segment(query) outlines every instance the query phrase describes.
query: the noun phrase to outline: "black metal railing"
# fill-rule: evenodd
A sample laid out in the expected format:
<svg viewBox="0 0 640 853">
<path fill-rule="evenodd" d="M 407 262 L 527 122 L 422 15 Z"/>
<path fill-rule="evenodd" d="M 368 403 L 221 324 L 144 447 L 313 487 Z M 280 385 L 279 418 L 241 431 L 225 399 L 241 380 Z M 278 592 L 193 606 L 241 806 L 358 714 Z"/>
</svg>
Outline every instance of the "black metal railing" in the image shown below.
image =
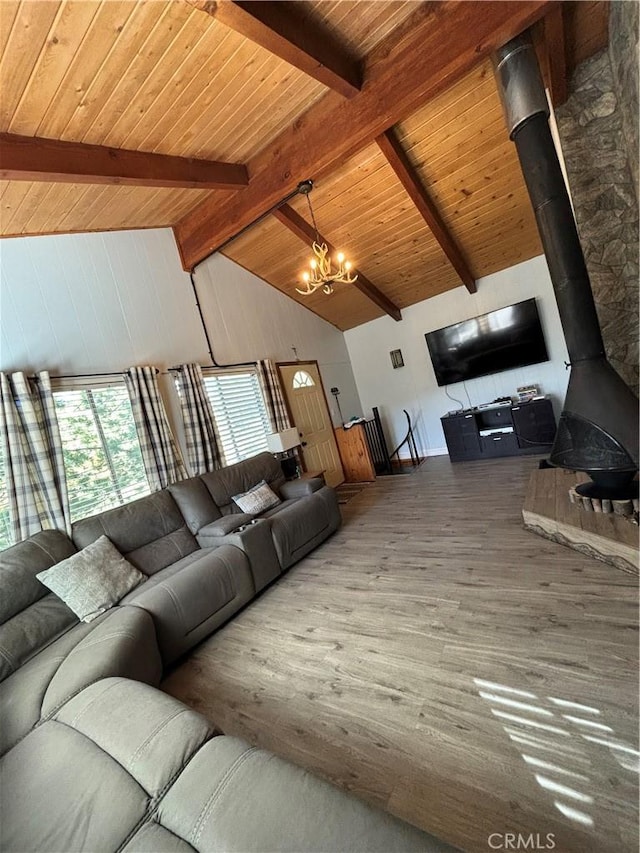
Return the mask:
<svg viewBox="0 0 640 853">
<path fill-rule="evenodd" d="M 400 464 L 399 451 L 406 445 L 409 450 L 412 466 L 417 467 L 422 460 L 418 453 L 412 428 L 410 417 L 407 411 L 403 410 L 407 420 L 408 428 L 406 436 L 393 452 L 389 453 L 383 430 L 378 408 L 372 408 L 373 418 L 368 420 L 364 424 L 367 441 L 374 466 L 377 475 L 388 475 L 400 472 Z M 394 457 L 398 457 L 394 466 Z"/>
<path fill-rule="evenodd" d="M 364 422 L 365 432 L 369 449 L 374 465 L 375 470 L 377 475 L 392 473 L 392 465 L 377 406 L 372 409 L 373 414 L 373 418 Z"/>
<path fill-rule="evenodd" d="M 419 456 L 410 418 L 409 413 L 403 409 L 405 415 L 407 420 L 407 433 L 405 437 L 390 455 L 391 461 L 395 455 L 400 463 L 399 450 L 406 445 L 407 445 L 409 452 L 412 466 L 416 467 L 422 462 L 422 458 Z"/>
</svg>

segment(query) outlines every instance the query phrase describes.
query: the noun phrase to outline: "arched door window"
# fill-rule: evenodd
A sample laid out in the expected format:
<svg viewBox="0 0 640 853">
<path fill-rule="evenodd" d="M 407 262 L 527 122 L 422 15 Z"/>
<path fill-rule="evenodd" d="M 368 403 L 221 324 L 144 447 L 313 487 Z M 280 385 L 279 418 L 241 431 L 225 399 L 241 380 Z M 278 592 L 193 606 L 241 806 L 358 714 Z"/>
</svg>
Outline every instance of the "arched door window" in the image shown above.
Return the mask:
<svg viewBox="0 0 640 853">
<path fill-rule="evenodd" d="M 292 382 L 292 386 L 294 390 L 297 389 L 309 387 L 313 387 L 315 383 L 313 379 L 309 373 L 303 370 L 298 370 L 294 375 Z"/>
</svg>

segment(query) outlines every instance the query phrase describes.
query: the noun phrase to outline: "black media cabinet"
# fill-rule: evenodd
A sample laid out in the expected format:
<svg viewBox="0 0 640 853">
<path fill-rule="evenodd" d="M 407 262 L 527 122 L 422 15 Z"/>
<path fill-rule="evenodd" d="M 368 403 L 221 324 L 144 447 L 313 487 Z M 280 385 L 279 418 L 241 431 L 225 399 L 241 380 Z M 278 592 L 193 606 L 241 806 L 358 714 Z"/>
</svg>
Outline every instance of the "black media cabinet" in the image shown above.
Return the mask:
<svg viewBox="0 0 640 853">
<path fill-rule="evenodd" d="M 549 450 L 555 437 L 556 424 L 550 399 L 542 399 L 523 403 L 495 405 L 485 408 L 480 408 L 452 413 L 441 418 L 442 425 L 451 461 L 465 461 L 507 456 L 543 454 Z"/>
</svg>

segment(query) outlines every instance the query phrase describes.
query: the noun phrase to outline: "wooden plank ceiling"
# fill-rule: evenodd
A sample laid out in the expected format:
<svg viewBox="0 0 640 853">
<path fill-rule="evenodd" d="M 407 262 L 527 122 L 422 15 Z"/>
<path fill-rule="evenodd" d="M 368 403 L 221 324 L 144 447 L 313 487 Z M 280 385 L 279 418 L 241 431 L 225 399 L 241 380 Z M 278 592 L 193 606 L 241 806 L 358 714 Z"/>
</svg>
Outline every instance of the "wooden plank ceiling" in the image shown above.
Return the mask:
<svg viewBox="0 0 640 853">
<path fill-rule="evenodd" d="M 322 99 L 342 99 L 325 85 L 195 6 L 181 0 L 64 0 L 1 0 L 0 5 L 0 132 L 177 156 L 248 164 L 251 185 L 251 161 Z M 395 126 L 394 134 L 475 279 L 539 254 L 541 248 L 513 145 L 507 137 L 490 64 L 486 59 Z M 460 285 L 459 277 L 374 139 L 322 175 L 295 175 L 295 180 L 316 179 L 311 198 L 320 230 L 399 309 Z M 12 180 L 0 182 L 0 231 L 3 236 L 173 226 L 208 198 L 229 199 L 228 191 Z M 343 330 L 382 315 L 383 310 L 354 287 L 338 286 L 332 295 L 300 296 L 294 291 L 310 253 L 307 245 L 271 216 L 225 247 L 226 255 Z M 353 63 L 362 63 L 410 30 L 419 5 L 413 2 L 315 0 L 296 4 L 314 32 L 338 46 Z M 564 4 L 564 26 L 569 67 L 606 44 L 606 3 Z M 290 201 L 292 208 L 309 222 L 307 201 L 299 196 Z M 350 134 L 349 125 L 334 128 L 337 134 Z"/>
</svg>

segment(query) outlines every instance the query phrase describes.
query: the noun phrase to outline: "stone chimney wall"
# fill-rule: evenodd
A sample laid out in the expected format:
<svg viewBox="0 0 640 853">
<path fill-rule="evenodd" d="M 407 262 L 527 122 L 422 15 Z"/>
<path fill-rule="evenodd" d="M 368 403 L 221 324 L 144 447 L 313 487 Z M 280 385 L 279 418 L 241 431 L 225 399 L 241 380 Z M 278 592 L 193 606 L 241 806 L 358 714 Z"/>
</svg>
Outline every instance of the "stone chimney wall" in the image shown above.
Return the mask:
<svg viewBox="0 0 640 853">
<path fill-rule="evenodd" d="M 638 395 L 639 283 L 638 240 L 638 3 L 625 0 L 615 0 L 611 4 L 609 24 L 609 47 L 581 64 L 575 71 L 570 81 L 568 101 L 556 111 L 556 116 L 578 228 L 585 255 L 608 357 L 615 368 L 634 391 Z"/>
<path fill-rule="evenodd" d="M 626 140 L 626 144 L 636 197 L 639 192 L 639 128 L 638 111 L 639 89 L 639 6 L 636 0 L 625 0 L 621 2 L 612 2 L 609 21 L 610 36 L 609 41 L 609 56 L 611 64 L 615 90 L 621 110 L 622 127 Z"/>
</svg>

